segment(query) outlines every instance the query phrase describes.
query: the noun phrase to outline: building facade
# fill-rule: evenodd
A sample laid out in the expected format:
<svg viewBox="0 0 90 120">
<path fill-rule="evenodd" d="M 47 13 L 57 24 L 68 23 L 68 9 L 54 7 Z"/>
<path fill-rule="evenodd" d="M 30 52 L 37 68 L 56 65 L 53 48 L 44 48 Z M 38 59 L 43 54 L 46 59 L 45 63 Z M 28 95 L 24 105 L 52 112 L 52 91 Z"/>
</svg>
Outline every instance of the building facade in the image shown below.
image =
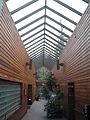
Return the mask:
<svg viewBox="0 0 90 120">
<path fill-rule="evenodd" d="M 26 64 L 29 63 L 29 59 L 30 59 L 27 53 L 23 44 L 16 28 L 9 11 L 4 0 L 0 0 L 0 120 L 6 119 L 11 120 L 20 120 L 27 110 L 27 99 L 32 99 L 32 101 L 34 100 L 35 96 L 35 91 L 36 85 L 35 80 L 35 76 L 33 75 L 35 72 L 34 66 L 32 66 L 32 69 L 29 69 L 29 66 Z"/>
<path fill-rule="evenodd" d="M 90 105 L 90 2 L 85 12 L 82 16 L 77 26 L 67 44 L 61 54 L 59 60 L 60 63 L 63 63 L 63 66 L 60 66 L 60 70 L 57 70 L 56 65 L 54 67 L 52 71 L 53 72 L 55 77 L 56 77 L 56 83 L 60 85 L 63 92 L 64 104 L 64 110 L 66 114 L 66 115 L 69 119 L 70 120 L 84 120 L 84 109 L 86 105 Z"/>
</svg>

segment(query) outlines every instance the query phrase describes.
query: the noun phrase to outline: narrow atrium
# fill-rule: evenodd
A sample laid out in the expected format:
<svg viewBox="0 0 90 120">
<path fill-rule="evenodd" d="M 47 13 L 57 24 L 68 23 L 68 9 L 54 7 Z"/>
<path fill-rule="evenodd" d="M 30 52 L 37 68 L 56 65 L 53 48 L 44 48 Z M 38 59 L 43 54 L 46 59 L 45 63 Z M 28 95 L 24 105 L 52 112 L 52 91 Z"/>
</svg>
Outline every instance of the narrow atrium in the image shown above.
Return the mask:
<svg viewBox="0 0 90 120">
<path fill-rule="evenodd" d="M 0 0 L 0 120 L 90 120 L 90 0 L 36 0 Z"/>
</svg>

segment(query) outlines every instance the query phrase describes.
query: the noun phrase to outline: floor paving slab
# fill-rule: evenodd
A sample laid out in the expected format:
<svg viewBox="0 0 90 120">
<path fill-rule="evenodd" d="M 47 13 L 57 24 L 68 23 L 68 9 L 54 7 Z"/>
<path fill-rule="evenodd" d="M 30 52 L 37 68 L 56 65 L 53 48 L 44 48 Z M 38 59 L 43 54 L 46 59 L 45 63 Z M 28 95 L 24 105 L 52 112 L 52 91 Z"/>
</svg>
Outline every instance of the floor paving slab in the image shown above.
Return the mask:
<svg viewBox="0 0 90 120">
<path fill-rule="evenodd" d="M 44 105 L 46 104 L 46 100 L 38 100 L 40 101 L 36 101 L 31 105 L 30 109 L 28 109 L 26 114 L 25 115 L 22 119 L 23 120 L 67 120 L 65 118 L 59 119 L 61 118 L 57 119 L 48 119 L 46 116 L 46 112 L 44 110 Z"/>
</svg>

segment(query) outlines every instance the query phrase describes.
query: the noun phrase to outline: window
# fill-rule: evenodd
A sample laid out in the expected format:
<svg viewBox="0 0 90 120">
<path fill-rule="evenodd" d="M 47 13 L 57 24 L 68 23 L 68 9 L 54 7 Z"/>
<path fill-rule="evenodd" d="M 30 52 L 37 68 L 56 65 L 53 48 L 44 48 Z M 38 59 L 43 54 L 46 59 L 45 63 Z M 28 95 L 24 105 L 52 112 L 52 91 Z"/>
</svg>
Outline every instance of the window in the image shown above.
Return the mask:
<svg viewBox="0 0 90 120">
<path fill-rule="evenodd" d="M 4 120 L 3 119 L 7 113 L 8 114 L 10 112 L 19 105 L 20 105 L 20 90 L 21 92 L 20 88 L 20 84 L 18 83 L 10 82 L 6 81 L 2 80 L 4 81 L 0 80 L 0 120 Z"/>
</svg>

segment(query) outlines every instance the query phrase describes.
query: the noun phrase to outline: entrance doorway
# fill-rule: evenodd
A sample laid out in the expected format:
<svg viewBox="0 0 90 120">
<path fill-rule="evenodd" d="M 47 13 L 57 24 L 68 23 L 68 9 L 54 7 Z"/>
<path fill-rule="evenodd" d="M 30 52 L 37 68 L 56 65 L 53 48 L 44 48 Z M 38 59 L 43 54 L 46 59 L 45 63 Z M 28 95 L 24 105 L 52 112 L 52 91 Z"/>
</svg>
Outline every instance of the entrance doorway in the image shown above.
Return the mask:
<svg viewBox="0 0 90 120">
<path fill-rule="evenodd" d="M 69 120 L 75 120 L 75 92 L 74 87 L 75 89 L 74 84 L 75 83 L 68 83 L 68 104 L 69 116 Z"/>
<path fill-rule="evenodd" d="M 31 105 L 32 103 L 32 85 L 28 85 L 28 97 L 27 101 L 28 105 Z"/>
</svg>

